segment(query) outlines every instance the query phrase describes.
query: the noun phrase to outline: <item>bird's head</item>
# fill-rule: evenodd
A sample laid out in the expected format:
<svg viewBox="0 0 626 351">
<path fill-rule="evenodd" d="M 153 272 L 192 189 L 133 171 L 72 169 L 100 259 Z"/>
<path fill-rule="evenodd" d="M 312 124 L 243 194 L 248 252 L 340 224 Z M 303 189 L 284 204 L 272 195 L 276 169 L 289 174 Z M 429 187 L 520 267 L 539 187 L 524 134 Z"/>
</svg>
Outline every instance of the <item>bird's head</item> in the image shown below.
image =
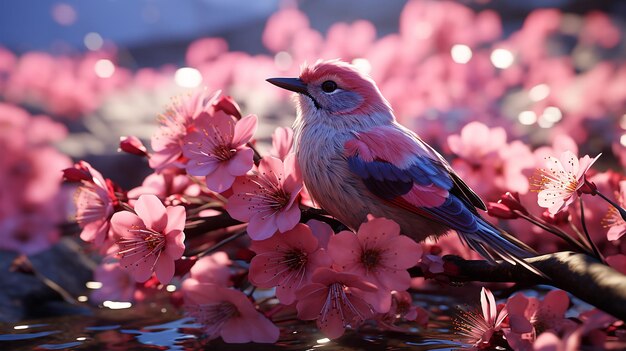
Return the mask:
<svg viewBox="0 0 626 351">
<path fill-rule="evenodd" d="M 393 119 L 390 107 L 371 78 L 350 64 L 337 60 L 319 61 L 313 65 L 303 67 L 299 78 L 271 78 L 266 80 L 279 87 L 299 93 L 299 106 L 304 115 L 322 115 L 332 118 L 347 118 L 366 115 L 387 115 Z"/>
</svg>

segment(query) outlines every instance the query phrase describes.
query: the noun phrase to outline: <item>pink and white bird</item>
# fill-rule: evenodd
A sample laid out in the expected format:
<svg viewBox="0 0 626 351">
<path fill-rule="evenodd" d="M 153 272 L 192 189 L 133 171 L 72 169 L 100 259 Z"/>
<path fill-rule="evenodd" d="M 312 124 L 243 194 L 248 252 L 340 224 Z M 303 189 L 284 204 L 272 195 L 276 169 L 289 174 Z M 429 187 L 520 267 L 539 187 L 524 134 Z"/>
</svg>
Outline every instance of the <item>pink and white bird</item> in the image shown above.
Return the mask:
<svg viewBox="0 0 626 351">
<path fill-rule="evenodd" d="M 480 216 L 476 208 L 486 210 L 485 204 L 459 177 L 444 158 L 415 134 L 397 122 L 390 105 L 382 95 L 373 80 L 349 64 L 337 60 L 323 61 L 303 68 L 299 78 L 273 78 L 266 80 L 279 87 L 298 93 L 296 100 L 297 118 L 294 125 L 296 154 L 305 184 L 314 200 L 326 211 L 354 230 L 366 220 L 369 214 L 394 220 L 401 226 L 402 232 L 420 241 L 430 236 L 442 235 L 451 229 L 455 230 L 468 245 L 484 257 L 493 261 L 498 257 L 512 263 L 519 263 L 534 271 L 522 258 L 530 256 L 529 249 L 506 233 L 490 224 Z"/>
</svg>

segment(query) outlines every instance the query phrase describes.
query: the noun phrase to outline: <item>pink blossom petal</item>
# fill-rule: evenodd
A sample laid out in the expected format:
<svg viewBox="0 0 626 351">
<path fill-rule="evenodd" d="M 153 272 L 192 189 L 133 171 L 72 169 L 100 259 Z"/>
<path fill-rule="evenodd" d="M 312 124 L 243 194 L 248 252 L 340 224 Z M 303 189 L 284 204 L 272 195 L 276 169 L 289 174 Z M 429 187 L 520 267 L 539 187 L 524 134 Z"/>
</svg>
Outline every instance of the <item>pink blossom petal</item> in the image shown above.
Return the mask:
<svg viewBox="0 0 626 351">
<path fill-rule="evenodd" d="M 317 239 L 319 244 L 319 248 L 327 248 L 329 240 L 334 233 L 330 225 L 324 222 L 317 220 L 309 220 L 306 224 L 310 227 L 313 234 Z"/>
<path fill-rule="evenodd" d="M 403 235 L 388 239 L 387 246 L 389 254 L 392 254 L 393 258 L 394 267 L 401 269 L 407 269 L 416 265 L 422 255 L 422 247 L 412 239 Z"/>
<path fill-rule="evenodd" d="M 355 263 L 362 250 L 357 235 L 349 231 L 343 231 L 331 237 L 328 244 L 328 252 L 329 254 L 337 265 L 344 267 Z"/>
<path fill-rule="evenodd" d="M 174 260 L 179 259 L 183 255 L 185 248 L 184 239 L 185 241 L 185 235 L 182 231 L 174 230 L 166 234 L 166 243 L 165 252 L 168 256 Z"/>
<path fill-rule="evenodd" d="M 275 251 L 273 252 L 269 252 L 258 254 L 251 260 L 249 271 L 249 278 L 254 285 L 260 288 L 270 288 L 277 285 L 280 275 L 277 268 L 283 268 L 282 265 L 275 263 L 284 257 L 281 253 Z"/>
<path fill-rule="evenodd" d="M 298 206 L 293 206 L 286 210 L 282 210 L 276 217 L 276 223 L 280 232 L 283 233 L 290 230 L 296 226 L 300 220 L 301 216 L 301 212 Z"/>
<path fill-rule="evenodd" d="M 292 230 L 287 231 L 283 233 L 281 237 L 283 242 L 289 247 L 298 248 L 305 252 L 310 253 L 316 250 L 318 246 L 318 242 L 316 237 L 312 233 L 310 228 L 306 225 L 297 223 Z"/>
<path fill-rule="evenodd" d="M 404 269 L 397 269 L 387 268 L 380 271 L 376 276 L 382 285 L 381 288 L 385 288 L 389 290 L 395 290 L 400 291 L 408 289 L 410 285 L 411 279 L 410 274 Z"/>
<path fill-rule="evenodd" d="M 235 179 L 235 176 L 231 175 L 227 168 L 225 164 L 221 163 L 220 162 L 220 166 L 215 169 L 212 173 L 206 175 L 205 179 L 207 187 L 211 190 L 219 193 L 223 192 L 229 189 L 232 185 Z"/>
<path fill-rule="evenodd" d="M 480 296 L 481 302 L 482 312 L 485 319 L 489 325 L 493 325 L 495 323 L 497 306 L 493 295 L 490 290 L 486 289 L 482 287 Z"/>
<path fill-rule="evenodd" d="M 532 332 L 533 327 L 529 320 L 522 315 L 518 314 L 509 314 L 509 322 L 512 332 L 519 334 L 523 334 Z"/>
<path fill-rule="evenodd" d="M 283 163 L 280 159 L 270 156 L 266 156 L 261 159 L 259 163 L 258 169 L 260 174 L 266 174 L 273 173 L 277 175 L 276 173 L 283 173 L 284 171 Z"/>
<path fill-rule="evenodd" d="M 120 260 L 120 264 L 125 268 L 130 270 L 132 275 L 137 282 L 144 282 L 148 280 L 152 275 L 156 259 L 156 255 L 150 255 L 144 258 L 140 257 L 132 256 L 122 257 Z"/>
<path fill-rule="evenodd" d="M 159 281 L 164 285 L 169 283 L 174 275 L 175 266 L 173 258 L 168 256 L 166 252 L 162 252 L 156 262 L 155 269 L 156 276 Z"/>
<path fill-rule="evenodd" d="M 322 307 L 327 299 L 328 289 L 325 285 L 317 283 L 312 283 L 303 287 L 296 292 L 297 304 L 298 318 L 304 320 L 313 320 L 318 318 Z"/>
<path fill-rule="evenodd" d="M 285 158 L 283 166 L 284 167 L 285 177 L 283 181 L 283 187 L 287 192 L 292 194 L 300 192 L 303 187 L 303 182 L 301 172 L 294 153 L 289 153 Z"/>
<path fill-rule="evenodd" d="M 626 224 L 620 224 L 622 225 L 617 225 L 610 227 L 607 233 L 607 239 L 611 241 L 617 240 L 621 238 L 626 232 Z"/>
<path fill-rule="evenodd" d="M 175 230 L 179 231 L 183 231 L 185 226 L 186 214 L 184 206 L 171 206 L 166 208 L 167 218 L 167 224 L 164 233 L 169 233 Z"/>
<path fill-rule="evenodd" d="M 167 224 L 167 213 L 165 208 L 161 201 L 154 195 L 141 195 L 135 204 L 134 209 L 137 214 L 143 221 L 146 227 L 152 229 L 157 232 L 163 232 Z"/>
<path fill-rule="evenodd" d="M 265 217 L 261 214 L 257 214 L 251 218 L 248 227 L 248 233 L 250 237 L 254 240 L 263 240 L 268 238 L 272 236 L 276 232 L 278 228 L 276 222 L 276 216 L 271 216 Z"/>
<path fill-rule="evenodd" d="M 257 312 L 257 317 L 251 320 L 252 327 L 250 330 L 252 337 L 251 338 L 253 342 L 260 343 L 273 343 L 277 342 L 280 334 L 279 328 L 275 325 L 268 319 Z"/>
<path fill-rule="evenodd" d="M 253 115 L 249 115 L 240 119 L 236 124 L 234 128 L 234 134 L 233 138 L 232 143 L 235 147 L 245 144 L 250 141 L 250 140 L 256 131 L 257 130 L 258 120 L 257 116 Z"/>
<path fill-rule="evenodd" d="M 127 211 L 121 211 L 114 214 L 111 219 L 111 228 L 115 235 L 118 239 L 122 237 L 129 237 L 129 228 L 144 228 L 146 227 L 142 219 L 135 214 L 131 212 Z"/>
<path fill-rule="evenodd" d="M 340 312 L 333 308 L 330 312 L 324 314 L 318 318 L 317 325 L 324 335 L 331 339 L 336 339 L 343 335 L 345 331 L 343 317 Z"/>
<path fill-rule="evenodd" d="M 203 121 L 201 128 L 207 132 L 208 137 L 217 140 L 223 140 L 232 141 L 234 136 L 235 124 L 236 123 L 233 117 L 227 114 L 222 111 L 217 111 L 212 118 L 208 118 Z"/>
<path fill-rule="evenodd" d="M 202 158 L 195 158 L 189 160 L 185 167 L 188 174 L 194 176 L 204 176 L 211 173 L 215 172 L 218 167 L 222 164 L 217 159 L 208 157 L 204 157 Z"/>
<path fill-rule="evenodd" d="M 567 293 L 562 290 L 552 290 L 545 296 L 543 301 L 541 304 L 540 313 L 545 316 L 549 318 L 562 318 L 569 307 L 570 300 Z"/>
<path fill-rule="evenodd" d="M 568 150 L 562 154 L 560 158 L 560 162 L 563 167 L 564 171 L 568 173 L 575 176 L 578 174 L 579 168 L 579 161 L 577 156 L 570 151 Z"/>
<path fill-rule="evenodd" d="M 225 343 L 247 343 L 251 341 L 250 330 L 256 327 L 245 318 L 239 317 L 232 317 L 224 323 L 220 331 L 220 335 Z"/>
<path fill-rule="evenodd" d="M 242 176 L 246 174 L 252 168 L 254 164 L 253 159 L 254 151 L 249 148 L 238 149 L 233 157 L 228 162 L 226 166 L 230 174 L 234 176 Z"/>
</svg>

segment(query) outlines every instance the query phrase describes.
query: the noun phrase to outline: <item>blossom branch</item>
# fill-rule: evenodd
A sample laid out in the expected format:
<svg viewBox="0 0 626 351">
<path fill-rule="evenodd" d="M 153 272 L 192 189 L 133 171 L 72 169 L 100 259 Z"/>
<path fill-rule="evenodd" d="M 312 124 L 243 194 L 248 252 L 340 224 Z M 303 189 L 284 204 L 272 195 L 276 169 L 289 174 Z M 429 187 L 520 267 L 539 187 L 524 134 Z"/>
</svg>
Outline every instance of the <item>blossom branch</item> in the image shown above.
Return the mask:
<svg viewBox="0 0 626 351">
<path fill-rule="evenodd" d="M 472 281 L 489 282 L 512 282 L 528 284 L 547 284 L 566 291 L 620 319 L 626 319 L 626 277 L 612 268 L 603 264 L 596 259 L 585 254 L 566 251 L 525 259 L 527 261 L 546 275 L 548 279 L 536 275 L 519 265 L 515 265 L 502 261 L 492 264 L 484 260 L 466 260 L 460 257 L 451 255 L 444 256 L 444 272 L 439 275 L 451 282 L 468 282 Z M 411 271 L 413 276 L 422 276 L 423 272 L 418 269 Z"/>
</svg>

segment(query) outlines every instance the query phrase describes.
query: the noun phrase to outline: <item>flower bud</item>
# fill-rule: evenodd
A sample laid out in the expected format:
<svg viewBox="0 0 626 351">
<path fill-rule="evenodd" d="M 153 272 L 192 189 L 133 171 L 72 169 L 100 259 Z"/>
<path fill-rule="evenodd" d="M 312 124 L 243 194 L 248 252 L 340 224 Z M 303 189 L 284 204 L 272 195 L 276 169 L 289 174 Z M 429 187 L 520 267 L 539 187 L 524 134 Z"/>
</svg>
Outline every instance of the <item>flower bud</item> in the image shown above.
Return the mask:
<svg viewBox="0 0 626 351">
<path fill-rule="evenodd" d="M 555 214 L 551 214 L 548 210 L 546 210 L 541 214 L 542 219 L 551 224 L 556 225 L 563 225 L 568 223 L 569 221 L 570 215 L 569 210 L 565 209 L 560 211 Z"/>
<path fill-rule="evenodd" d="M 216 111 L 222 111 L 229 115 L 241 120 L 242 115 L 239 107 L 232 97 L 228 96 L 220 96 L 217 101 L 214 105 Z"/>
<path fill-rule="evenodd" d="M 143 144 L 137 137 L 133 136 L 120 136 L 120 142 L 118 151 L 123 151 L 127 153 L 139 156 L 147 156 L 147 149 Z"/>
<path fill-rule="evenodd" d="M 84 161 L 80 161 L 75 163 L 73 167 L 69 168 L 63 170 L 63 177 L 64 181 L 69 182 L 78 182 L 85 181 L 92 182 L 93 178 L 88 168 L 84 165 Z"/>
<path fill-rule="evenodd" d="M 520 202 L 518 193 L 514 192 L 507 192 L 501 196 L 500 200 L 496 203 L 491 202 L 487 204 L 488 210 L 487 208 L 488 214 L 494 217 L 504 219 L 514 219 L 519 218 L 519 214 L 528 215 L 528 212 L 524 206 Z"/>
<path fill-rule="evenodd" d="M 587 180 L 586 176 L 585 178 L 584 176 L 584 181 L 582 186 L 578 189 L 578 192 L 584 194 L 596 195 L 597 191 L 597 187 L 596 184 L 591 181 Z"/>
</svg>

